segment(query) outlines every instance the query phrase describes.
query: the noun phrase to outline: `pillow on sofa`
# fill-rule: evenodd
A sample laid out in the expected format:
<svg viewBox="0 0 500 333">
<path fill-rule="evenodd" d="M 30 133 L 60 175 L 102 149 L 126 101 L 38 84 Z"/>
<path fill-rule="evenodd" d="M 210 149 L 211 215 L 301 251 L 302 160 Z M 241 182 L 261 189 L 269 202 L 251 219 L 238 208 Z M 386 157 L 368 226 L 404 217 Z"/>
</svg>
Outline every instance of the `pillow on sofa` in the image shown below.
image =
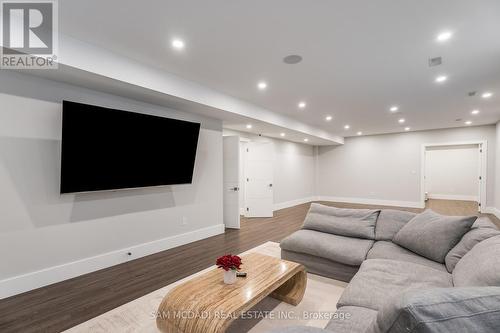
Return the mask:
<svg viewBox="0 0 500 333">
<path fill-rule="evenodd" d="M 416 216 L 405 225 L 401 229 L 393 238 L 393 242 L 427 258 L 443 264 L 447 254 L 460 240 L 465 233 L 469 231 L 471 227 L 477 218 L 476 216 L 465 217 L 453 216 L 444 216 L 436 213 L 431 210 L 428 210 Z"/>
<path fill-rule="evenodd" d="M 495 236 L 500 235 L 500 231 L 489 227 L 474 228 L 474 225 L 473 228 L 463 236 L 459 243 L 454 247 L 452 248 L 445 258 L 445 262 L 447 270 L 451 273 L 460 259 L 471 250 L 474 246 L 482 241 Z"/>
<path fill-rule="evenodd" d="M 476 245 L 461 259 L 457 263 L 452 273 L 454 285 L 458 287 L 465 286 L 500 286 L 500 235 L 492 237 L 481 242 Z"/>
<path fill-rule="evenodd" d="M 388 209 L 383 209 L 381 211 L 376 224 L 375 233 L 375 240 L 381 240 L 392 241 L 395 234 L 408 222 L 418 214 L 410 212 L 405 211 Z"/>
<path fill-rule="evenodd" d="M 376 324 L 372 331 L 389 333 L 412 332 L 498 332 L 498 324 L 500 320 L 500 287 L 472 287 L 470 288 L 444 288 L 409 291 L 388 300 L 378 312 Z"/>
<path fill-rule="evenodd" d="M 326 206 L 324 205 L 313 203 L 305 219 L 303 228 L 342 236 L 370 239 L 375 239 L 375 226 L 380 210 L 356 209 L 344 209 Z"/>
</svg>

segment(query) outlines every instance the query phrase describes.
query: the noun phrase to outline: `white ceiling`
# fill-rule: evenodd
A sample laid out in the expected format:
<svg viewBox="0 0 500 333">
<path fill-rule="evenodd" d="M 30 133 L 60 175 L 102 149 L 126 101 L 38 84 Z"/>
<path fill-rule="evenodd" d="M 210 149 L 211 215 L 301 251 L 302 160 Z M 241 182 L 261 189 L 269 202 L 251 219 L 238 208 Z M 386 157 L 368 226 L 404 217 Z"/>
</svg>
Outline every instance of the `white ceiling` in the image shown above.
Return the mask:
<svg viewBox="0 0 500 333">
<path fill-rule="evenodd" d="M 60 29 L 62 33 L 151 65 L 275 112 L 281 113 L 305 123 L 342 136 L 355 135 L 360 129 L 365 134 L 399 132 L 404 127 L 396 122 L 401 116 L 406 119 L 405 125 L 417 130 L 463 126 L 465 120 L 472 120 L 474 125 L 495 123 L 500 116 L 500 0 L 376 0 L 343 0 L 255 0 L 251 1 L 191 0 L 150 0 L 146 1 L 116 0 L 66 0 L 59 2 Z M 444 29 L 454 31 L 453 39 L 445 43 L 436 43 L 435 36 Z M 301 64 L 285 65 L 281 59 L 288 54 L 300 54 L 304 59 Z M 496 94 L 489 100 L 467 96 L 468 91 L 492 91 Z M 173 37 L 182 38 L 187 45 L 182 52 L 171 49 L 170 43 Z M 428 57 L 443 56 L 443 66 L 428 68 Z M 268 81 L 269 87 L 264 93 L 256 89 L 256 82 L 262 79 Z M 441 73 L 449 75 L 449 80 L 441 85 L 434 83 L 434 78 Z M 393 104 L 399 105 L 401 112 L 395 116 L 387 110 Z M 308 105 L 305 110 L 298 110 L 297 103 L 304 99 Z M 476 108 L 482 110 L 478 116 L 471 116 L 470 111 Z M 333 115 L 332 122 L 324 122 L 325 115 Z M 351 124 L 351 130 L 345 132 L 343 125 Z"/>
<path fill-rule="evenodd" d="M 223 120 L 223 128 L 242 132 L 246 132 L 314 146 L 327 146 L 343 144 L 343 137 L 331 137 L 326 132 L 313 128 L 304 128 L 303 124 L 295 124 L 285 120 L 273 119 L 270 122 L 267 116 L 260 113 L 260 118 L 266 119 L 265 121 L 233 112 L 229 112 L 222 108 L 218 108 L 189 99 L 185 99 L 162 91 L 153 90 L 135 83 L 131 83 L 87 71 L 59 63 L 59 70 L 21 70 L 21 72 L 49 79 L 67 83 L 115 95 L 182 111 L 199 114 L 204 116 Z M 252 125 L 251 129 L 246 128 L 248 124 Z M 86 102 L 83 100 L 75 100 L 79 102 Z M 285 136 L 280 135 L 285 132 Z M 175 82 L 180 85 L 183 83 Z"/>
</svg>

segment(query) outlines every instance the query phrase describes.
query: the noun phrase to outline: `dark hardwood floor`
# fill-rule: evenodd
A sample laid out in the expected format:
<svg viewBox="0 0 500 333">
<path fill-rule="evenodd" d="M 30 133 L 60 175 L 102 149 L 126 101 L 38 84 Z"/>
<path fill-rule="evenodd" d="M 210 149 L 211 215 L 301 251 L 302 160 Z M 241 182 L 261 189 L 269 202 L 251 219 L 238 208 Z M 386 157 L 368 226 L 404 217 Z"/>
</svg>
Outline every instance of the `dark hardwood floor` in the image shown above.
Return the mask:
<svg viewBox="0 0 500 333">
<path fill-rule="evenodd" d="M 208 267 L 214 264 L 215 258 L 226 253 L 239 253 L 269 241 L 277 242 L 300 228 L 310 204 L 304 204 L 275 212 L 275 216 L 271 218 L 242 219 L 240 230 L 228 230 L 223 234 L 175 248 L 122 264 L 5 299 L 0 301 L 0 333 L 12 332 L 60 332 L 160 288 Z M 454 215 L 476 214 L 477 206 L 467 202 L 453 202 L 441 200 L 431 200 L 427 206 L 443 214 Z M 328 202 L 324 204 L 353 208 L 389 208 L 387 207 L 337 203 Z M 493 216 L 489 217 L 500 227 L 500 221 Z M 399 209 L 417 212 L 421 209 L 399 208 Z"/>
</svg>

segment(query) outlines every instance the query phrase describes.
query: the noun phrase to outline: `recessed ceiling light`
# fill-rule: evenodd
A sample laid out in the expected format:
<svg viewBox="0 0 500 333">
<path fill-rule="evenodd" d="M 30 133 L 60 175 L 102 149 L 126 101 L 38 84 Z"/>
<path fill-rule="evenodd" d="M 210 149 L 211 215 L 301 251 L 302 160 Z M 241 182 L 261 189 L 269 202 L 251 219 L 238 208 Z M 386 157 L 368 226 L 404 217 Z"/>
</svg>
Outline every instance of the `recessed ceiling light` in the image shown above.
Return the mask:
<svg viewBox="0 0 500 333">
<path fill-rule="evenodd" d="M 472 115 L 476 115 L 480 113 L 480 111 L 476 109 L 474 110 L 472 110 L 471 113 Z"/>
<path fill-rule="evenodd" d="M 409 127 L 405 127 L 404 129 L 405 131 L 409 131 L 412 129 Z"/>
<path fill-rule="evenodd" d="M 472 123 L 472 121 L 465 121 L 465 125 L 471 125 Z"/>
<path fill-rule="evenodd" d="M 399 109 L 399 107 L 397 106 L 392 106 L 390 109 L 391 112 L 397 112 Z"/>
<path fill-rule="evenodd" d="M 449 40 L 453 35 L 454 34 L 450 31 L 444 31 L 437 35 L 436 40 L 440 42 L 443 42 Z"/>
<path fill-rule="evenodd" d="M 301 109 L 304 109 L 306 106 L 306 102 L 302 102 L 304 101 L 298 103 L 298 107 Z"/>
<path fill-rule="evenodd" d="M 330 121 L 334 118 L 331 116 L 326 116 L 325 119 L 326 121 Z"/>
<path fill-rule="evenodd" d="M 493 93 L 489 92 L 486 92 L 482 94 L 482 98 L 488 98 L 492 97 Z"/>
<path fill-rule="evenodd" d="M 310 140 L 308 138 L 304 138 L 304 142 L 308 142 Z"/>
<path fill-rule="evenodd" d="M 447 79 L 447 76 L 443 75 L 439 75 L 441 76 L 436 77 L 435 82 L 439 83 L 443 83 L 443 82 L 447 81 L 448 77 Z"/>
<path fill-rule="evenodd" d="M 357 134 L 359 136 L 361 136 L 363 133 L 364 132 L 358 131 Z"/>
<path fill-rule="evenodd" d="M 180 39 L 173 39 L 171 44 L 173 48 L 174 48 L 179 50 L 184 49 L 185 45 L 184 41 Z"/>
<path fill-rule="evenodd" d="M 267 83 L 263 81 L 259 81 L 261 82 L 258 82 L 257 86 L 259 90 L 265 90 L 267 87 Z"/>
<path fill-rule="evenodd" d="M 402 124 L 403 123 L 405 123 L 405 119 L 403 118 L 399 119 L 398 122 Z"/>
<path fill-rule="evenodd" d="M 350 125 L 345 125 L 344 128 L 346 130 L 350 129 Z"/>
<path fill-rule="evenodd" d="M 246 127 L 247 129 L 251 129 L 252 127 L 252 125 L 251 124 L 247 124 Z"/>
<path fill-rule="evenodd" d="M 284 133 L 280 133 L 281 138 L 282 137 L 285 137 L 287 135 Z"/>
</svg>

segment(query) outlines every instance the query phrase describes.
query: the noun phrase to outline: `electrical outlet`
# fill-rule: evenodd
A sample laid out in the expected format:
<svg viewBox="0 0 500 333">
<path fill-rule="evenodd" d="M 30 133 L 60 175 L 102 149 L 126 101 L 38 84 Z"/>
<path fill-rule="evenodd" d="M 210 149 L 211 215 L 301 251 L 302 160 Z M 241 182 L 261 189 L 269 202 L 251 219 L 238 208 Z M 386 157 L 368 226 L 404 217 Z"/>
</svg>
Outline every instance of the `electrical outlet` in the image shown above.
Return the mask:
<svg viewBox="0 0 500 333">
<path fill-rule="evenodd" d="M 188 224 L 188 220 L 186 216 L 183 216 L 182 219 L 182 225 L 187 225 Z"/>
</svg>

